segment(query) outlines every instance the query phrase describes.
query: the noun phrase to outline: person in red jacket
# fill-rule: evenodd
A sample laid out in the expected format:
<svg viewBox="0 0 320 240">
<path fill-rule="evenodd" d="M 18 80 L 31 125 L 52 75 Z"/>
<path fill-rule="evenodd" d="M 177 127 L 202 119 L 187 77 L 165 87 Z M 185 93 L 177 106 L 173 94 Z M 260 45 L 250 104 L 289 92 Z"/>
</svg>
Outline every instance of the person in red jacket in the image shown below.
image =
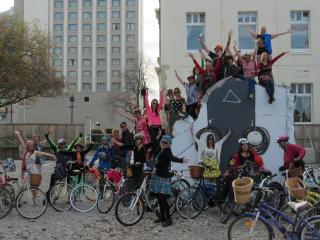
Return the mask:
<svg viewBox="0 0 320 240">
<path fill-rule="evenodd" d="M 294 167 L 299 167 L 301 166 L 304 170 L 304 163 L 303 159 L 305 155 L 305 151 L 304 147 L 297 144 L 290 144 L 289 141 L 289 137 L 287 136 L 281 136 L 276 139 L 276 141 L 279 145 L 284 151 L 284 165 L 279 168 L 279 171 L 283 171 L 288 169 L 294 165 Z"/>
</svg>

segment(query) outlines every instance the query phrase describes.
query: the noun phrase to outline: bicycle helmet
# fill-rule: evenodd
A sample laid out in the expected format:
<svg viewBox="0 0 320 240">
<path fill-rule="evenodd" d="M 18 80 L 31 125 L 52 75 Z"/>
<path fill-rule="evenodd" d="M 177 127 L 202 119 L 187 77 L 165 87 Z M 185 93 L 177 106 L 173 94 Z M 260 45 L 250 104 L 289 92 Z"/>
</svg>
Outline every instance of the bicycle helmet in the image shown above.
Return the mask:
<svg viewBox="0 0 320 240">
<path fill-rule="evenodd" d="M 281 136 L 277 138 L 276 139 L 276 143 L 287 142 L 288 142 L 289 138 L 289 136 Z"/>
<path fill-rule="evenodd" d="M 139 133 L 138 133 L 134 135 L 134 141 L 138 140 L 138 139 L 142 140 L 143 139 L 143 135 Z"/>
<path fill-rule="evenodd" d="M 240 138 L 238 141 L 238 143 L 242 145 L 245 144 L 249 144 L 249 143 L 248 139 L 244 138 Z"/>
<path fill-rule="evenodd" d="M 66 140 L 64 139 L 59 139 L 58 142 L 59 146 L 61 144 L 65 144 L 66 142 Z"/>
<path fill-rule="evenodd" d="M 103 143 L 111 143 L 111 139 L 110 136 L 106 135 L 102 137 L 101 140 Z"/>
</svg>

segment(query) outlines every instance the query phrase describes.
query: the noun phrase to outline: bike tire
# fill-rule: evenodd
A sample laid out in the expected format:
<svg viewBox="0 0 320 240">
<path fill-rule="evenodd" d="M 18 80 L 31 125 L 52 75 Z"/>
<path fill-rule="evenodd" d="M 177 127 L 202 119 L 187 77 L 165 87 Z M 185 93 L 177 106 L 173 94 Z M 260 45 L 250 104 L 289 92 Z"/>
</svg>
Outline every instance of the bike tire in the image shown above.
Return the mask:
<svg viewBox="0 0 320 240">
<path fill-rule="evenodd" d="M 107 214 L 113 207 L 115 201 L 115 197 L 114 188 L 113 189 L 110 185 L 106 184 L 104 187 L 103 192 L 100 192 L 98 197 L 97 206 L 98 212 L 103 214 Z"/>
<path fill-rule="evenodd" d="M 116 204 L 115 209 L 115 215 L 118 222 L 124 226 L 132 226 L 138 223 L 142 218 L 144 214 L 145 210 L 145 205 L 141 198 L 135 193 L 129 193 L 124 195 L 120 198 Z M 123 216 L 122 211 L 122 207 L 131 214 L 132 212 L 133 214 L 134 218 L 131 222 L 129 215 Z M 136 202 L 135 206 L 130 206 L 135 202 L 136 200 Z M 134 207 L 131 210 L 130 207 Z M 139 197 L 139 199 L 135 198 Z"/>
<path fill-rule="evenodd" d="M 4 184 L 0 187 L 2 187 L 9 191 L 12 196 L 16 195 L 15 194 L 15 190 L 13 186 L 11 185 L 13 184 L 7 183 Z"/>
<path fill-rule="evenodd" d="M 1 186 L 0 187 L 0 219 L 5 218 L 11 211 L 13 207 L 13 195 L 5 188 Z"/>
<path fill-rule="evenodd" d="M 72 187 L 68 184 L 62 183 L 58 183 L 54 185 L 50 191 L 49 196 L 50 203 L 53 208 L 57 211 L 60 212 L 64 212 L 70 210 L 72 207 L 70 201 L 70 194 L 72 190 Z"/>
<path fill-rule="evenodd" d="M 98 198 L 98 194 L 95 188 L 92 186 L 88 184 L 83 183 L 78 185 L 74 188 L 72 190 L 70 194 L 70 201 L 72 208 L 79 212 L 88 212 L 92 210 L 96 207 Z"/>
<path fill-rule="evenodd" d="M 199 216 L 203 210 L 205 206 L 204 204 L 204 200 L 203 195 L 200 190 L 194 187 L 189 187 L 191 188 L 187 188 L 180 192 L 176 200 L 176 209 L 178 213 L 182 218 L 189 219 L 193 219 Z M 193 210 L 192 214 L 186 214 L 188 213 L 188 209 Z"/>
<path fill-rule="evenodd" d="M 308 240 L 320 239 L 320 217 L 313 217 L 309 219 L 306 219 L 304 224 L 303 225 L 300 229 L 299 234 L 299 239 Z"/>
<path fill-rule="evenodd" d="M 190 183 L 187 180 L 183 179 L 178 179 L 180 180 L 175 180 L 172 182 L 172 186 L 179 192 L 185 189 L 185 188 L 189 188 L 190 187 Z"/>
<path fill-rule="evenodd" d="M 222 205 L 222 210 L 221 217 L 220 219 L 221 223 L 226 224 L 230 218 L 234 211 L 237 205 L 234 200 L 233 193 L 230 192 L 227 197 L 225 201 Z"/>
<path fill-rule="evenodd" d="M 257 235 L 253 236 L 255 237 L 250 238 L 250 228 L 253 224 L 254 219 L 255 221 L 255 216 L 240 216 L 230 223 L 228 230 L 228 240 L 244 239 L 265 240 L 267 239 L 270 240 L 272 239 L 272 233 L 266 223 L 259 218 L 255 224 L 254 223 L 255 227 L 259 227 L 259 231 L 256 231 Z M 262 231 L 263 230 L 265 231 L 264 235 Z"/>
<path fill-rule="evenodd" d="M 19 214 L 23 217 L 27 219 L 34 219 L 38 218 L 43 215 L 46 211 L 48 206 L 48 201 L 45 193 L 40 189 L 36 187 L 28 187 L 21 191 L 18 195 L 16 201 L 16 209 Z"/>
</svg>

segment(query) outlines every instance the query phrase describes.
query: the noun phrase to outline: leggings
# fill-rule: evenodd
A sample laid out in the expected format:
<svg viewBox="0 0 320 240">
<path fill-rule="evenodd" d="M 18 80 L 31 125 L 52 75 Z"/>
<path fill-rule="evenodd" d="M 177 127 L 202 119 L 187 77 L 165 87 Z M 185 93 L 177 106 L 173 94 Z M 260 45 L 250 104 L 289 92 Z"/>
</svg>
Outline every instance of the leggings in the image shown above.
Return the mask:
<svg viewBox="0 0 320 240">
<path fill-rule="evenodd" d="M 163 220 L 167 218 L 170 218 L 170 210 L 169 205 L 166 198 L 168 196 L 164 194 L 157 193 L 156 196 L 157 200 L 158 199 L 160 210 L 160 219 Z"/>
<path fill-rule="evenodd" d="M 274 80 L 268 80 L 270 81 L 266 81 L 259 83 L 264 87 L 265 87 L 267 93 L 270 98 L 274 96 Z"/>
<path fill-rule="evenodd" d="M 161 130 L 161 126 L 159 125 L 153 125 L 149 127 L 149 131 L 151 138 L 152 151 L 155 152 L 156 147 L 157 149 L 158 142 L 157 137 L 159 133 L 159 130 Z"/>
</svg>

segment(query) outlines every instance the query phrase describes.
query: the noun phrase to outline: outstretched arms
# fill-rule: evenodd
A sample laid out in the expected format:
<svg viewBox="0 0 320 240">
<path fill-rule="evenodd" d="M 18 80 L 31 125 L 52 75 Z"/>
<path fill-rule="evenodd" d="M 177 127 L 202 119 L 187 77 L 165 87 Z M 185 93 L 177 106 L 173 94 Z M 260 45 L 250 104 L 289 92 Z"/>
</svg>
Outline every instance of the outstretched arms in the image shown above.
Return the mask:
<svg viewBox="0 0 320 240">
<path fill-rule="evenodd" d="M 229 50 L 231 39 L 231 38 L 233 34 L 233 30 L 229 30 L 228 35 L 228 37 L 227 44 L 226 44 L 224 52 L 228 52 Z"/>
<path fill-rule="evenodd" d="M 245 28 L 249 33 L 252 37 L 252 38 L 256 39 L 258 35 L 256 32 L 252 31 L 252 29 L 247 25 L 245 25 Z"/>
<path fill-rule="evenodd" d="M 177 70 L 174 70 L 175 75 L 178 81 L 183 85 L 184 85 L 184 83 L 181 77 L 178 75 Z"/>
<path fill-rule="evenodd" d="M 271 34 L 271 39 L 277 38 L 278 37 L 292 32 L 293 31 L 289 28 L 287 31 L 279 33 Z"/>
<path fill-rule="evenodd" d="M 232 129 L 230 127 L 228 133 L 219 141 L 223 141 L 221 142 L 223 143 L 229 138 L 232 133 Z"/>
<path fill-rule="evenodd" d="M 282 53 L 273 58 L 270 62 L 269 60 L 269 64 L 272 65 L 283 56 L 286 54 L 290 53 L 288 52 L 282 52 Z"/>
<path fill-rule="evenodd" d="M 205 51 L 209 54 L 210 52 L 209 48 L 208 48 L 204 42 L 204 36 L 202 33 L 199 37 L 199 40 L 200 44 Z"/>
</svg>

